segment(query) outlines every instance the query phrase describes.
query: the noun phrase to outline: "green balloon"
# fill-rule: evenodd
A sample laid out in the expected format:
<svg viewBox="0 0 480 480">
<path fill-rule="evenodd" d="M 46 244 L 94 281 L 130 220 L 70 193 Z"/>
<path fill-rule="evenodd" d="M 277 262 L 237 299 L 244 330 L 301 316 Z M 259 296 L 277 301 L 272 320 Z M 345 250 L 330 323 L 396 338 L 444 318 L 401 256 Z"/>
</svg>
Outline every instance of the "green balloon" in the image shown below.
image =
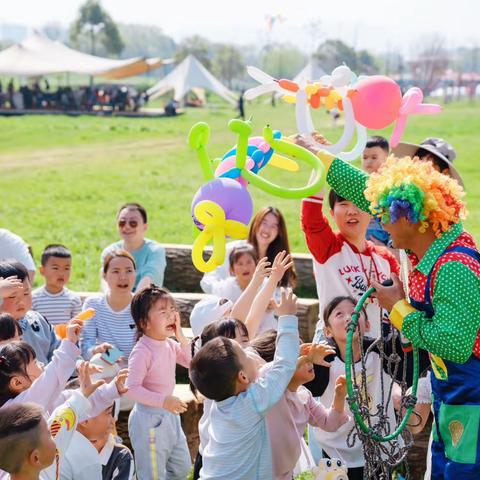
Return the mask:
<svg viewBox="0 0 480 480">
<path fill-rule="evenodd" d="M 210 137 L 210 128 L 208 124 L 204 122 L 199 122 L 191 128 L 188 137 L 188 141 L 189 145 L 192 149 L 197 151 L 197 154 L 200 161 L 200 165 L 204 176 L 207 181 L 213 180 L 215 178 L 212 163 L 207 152 L 206 147 Z"/>
<path fill-rule="evenodd" d="M 282 153 L 296 159 L 304 162 L 310 166 L 316 173 L 316 177 L 314 182 L 304 187 L 296 188 L 288 188 L 279 186 L 244 168 L 241 169 L 241 174 L 244 179 L 262 190 L 279 197 L 291 199 L 298 199 L 307 197 L 313 195 L 323 188 L 326 178 L 324 165 L 317 156 L 304 148 L 289 142 L 279 139 L 274 138 L 272 129 L 268 126 L 264 128 L 263 137 L 277 153 Z M 238 162 L 236 166 L 240 168 Z"/>
</svg>

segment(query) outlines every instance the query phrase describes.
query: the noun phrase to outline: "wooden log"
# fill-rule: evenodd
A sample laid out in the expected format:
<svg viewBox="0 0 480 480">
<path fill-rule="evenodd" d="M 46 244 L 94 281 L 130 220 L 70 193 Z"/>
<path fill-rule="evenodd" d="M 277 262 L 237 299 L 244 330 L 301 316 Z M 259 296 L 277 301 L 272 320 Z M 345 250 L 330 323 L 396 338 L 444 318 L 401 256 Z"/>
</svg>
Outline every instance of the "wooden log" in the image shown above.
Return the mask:
<svg viewBox="0 0 480 480">
<path fill-rule="evenodd" d="M 200 283 L 203 274 L 194 267 L 191 260 L 191 245 L 177 244 L 163 244 L 166 250 L 167 266 L 165 272 L 164 286 L 173 292 L 201 292 Z M 312 298 L 316 298 L 316 287 L 313 269 L 312 256 L 309 254 L 304 254 L 294 253 L 293 256 L 298 277 L 298 284 L 296 293 L 303 297 Z"/>
</svg>

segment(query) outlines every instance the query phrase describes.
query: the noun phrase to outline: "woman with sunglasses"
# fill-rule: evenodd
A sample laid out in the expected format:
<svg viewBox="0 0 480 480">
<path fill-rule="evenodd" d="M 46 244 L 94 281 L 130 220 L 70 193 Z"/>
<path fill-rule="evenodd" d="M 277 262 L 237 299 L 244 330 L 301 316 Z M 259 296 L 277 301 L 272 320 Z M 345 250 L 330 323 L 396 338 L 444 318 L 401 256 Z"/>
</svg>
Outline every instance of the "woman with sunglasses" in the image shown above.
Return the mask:
<svg viewBox="0 0 480 480">
<path fill-rule="evenodd" d="M 136 265 L 136 277 L 133 291 L 139 291 L 153 283 L 158 286 L 162 286 L 163 284 L 166 261 L 165 249 L 158 243 L 144 237 L 148 228 L 146 208 L 137 203 L 126 203 L 120 207 L 117 216 L 117 225 L 119 234 L 122 240 L 114 243 L 105 248 L 101 256 L 102 265 L 107 254 L 119 248 L 127 251 L 134 257 Z"/>
</svg>

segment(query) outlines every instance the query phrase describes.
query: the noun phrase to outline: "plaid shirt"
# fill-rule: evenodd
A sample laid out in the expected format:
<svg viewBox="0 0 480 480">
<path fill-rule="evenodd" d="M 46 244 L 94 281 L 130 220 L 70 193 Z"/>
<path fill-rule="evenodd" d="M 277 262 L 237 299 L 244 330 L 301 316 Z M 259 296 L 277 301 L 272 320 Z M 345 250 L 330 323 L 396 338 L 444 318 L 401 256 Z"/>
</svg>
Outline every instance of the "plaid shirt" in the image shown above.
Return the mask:
<svg viewBox="0 0 480 480">
<path fill-rule="evenodd" d="M 410 253 L 410 259 L 414 268 L 409 277 L 410 299 L 425 302 L 425 289 L 428 276 L 432 270 L 430 292 L 434 314 L 432 318 L 428 318 L 424 312 L 420 311 L 413 312 L 405 317 L 402 332 L 413 344 L 445 359 L 460 363 L 465 363 L 472 354 L 480 358 L 480 263 L 466 253 L 452 252 L 442 254 L 448 247 L 461 246 L 477 250 L 476 244 L 471 235 L 464 231 L 461 223 L 452 225 L 450 229 L 432 243 L 426 253 L 420 260 L 414 255 Z M 326 180 L 338 194 L 354 203 L 361 209 L 370 213 L 369 204 L 363 195 L 368 177 L 366 173 L 336 158 L 331 165 Z"/>
</svg>

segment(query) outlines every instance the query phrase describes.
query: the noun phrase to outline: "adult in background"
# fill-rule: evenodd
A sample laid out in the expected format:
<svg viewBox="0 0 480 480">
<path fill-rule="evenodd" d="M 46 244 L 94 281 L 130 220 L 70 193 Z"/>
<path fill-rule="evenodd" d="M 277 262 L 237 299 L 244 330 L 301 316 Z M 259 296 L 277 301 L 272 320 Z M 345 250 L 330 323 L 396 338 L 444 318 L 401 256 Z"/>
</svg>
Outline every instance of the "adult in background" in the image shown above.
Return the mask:
<svg viewBox="0 0 480 480">
<path fill-rule="evenodd" d="M 35 266 L 34 261 L 30 252 L 28 244 L 19 236 L 5 229 L 0 229 L 0 261 L 11 260 L 13 259 L 23 264 L 28 271 L 28 275 L 31 283 L 33 283 L 36 269 Z"/>
<path fill-rule="evenodd" d="M 226 247 L 225 263 L 212 272 L 205 273 L 200 283 L 202 290 L 206 293 L 212 293 L 213 286 L 221 280 L 227 279 L 230 275 L 230 266 L 229 262 L 230 254 L 235 247 L 246 244 L 251 244 L 255 249 L 259 258 L 268 257 L 268 261 L 272 264 L 277 254 L 284 250 L 289 254 L 291 253 L 286 224 L 283 214 L 275 207 L 268 206 L 261 209 L 254 217 L 250 227 L 248 239 L 229 242 Z M 295 289 L 297 276 L 293 266 L 285 274 L 280 282 L 280 286 L 284 287 L 289 286 Z"/>
<path fill-rule="evenodd" d="M 119 234 L 122 239 L 110 245 L 104 249 L 101 255 L 101 261 L 103 266 L 106 255 L 117 249 L 124 249 L 132 255 L 135 261 L 136 267 L 136 276 L 133 291 L 138 291 L 148 286 L 152 283 L 158 286 L 163 286 L 165 267 L 166 269 L 166 257 L 164 247 L 155 241 L 144 237 L 148 229 L 148 222 L 147 213 L 144 207 L 137 203 L 126 203 L 120 207 L 117 216 L 117 225 Z"/>
</svg>

